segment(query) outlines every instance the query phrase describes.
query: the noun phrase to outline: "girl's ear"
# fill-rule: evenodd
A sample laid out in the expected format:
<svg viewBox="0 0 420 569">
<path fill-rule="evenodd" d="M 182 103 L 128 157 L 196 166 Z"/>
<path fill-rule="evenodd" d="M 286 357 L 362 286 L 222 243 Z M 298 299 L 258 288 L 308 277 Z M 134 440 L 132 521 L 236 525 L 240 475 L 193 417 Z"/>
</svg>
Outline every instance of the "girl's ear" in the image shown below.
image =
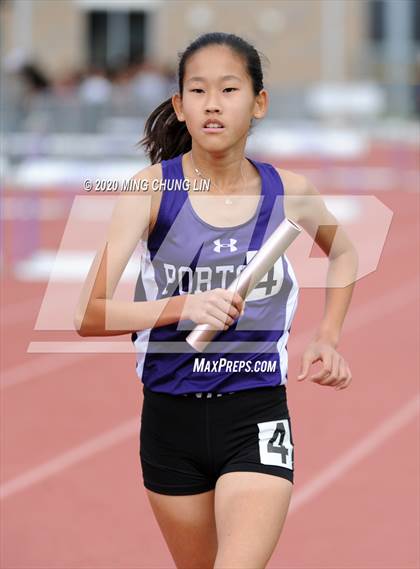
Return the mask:
<svg viewBox="0 0 420 569">
<path fill-rule="evenodd" d="M 172 97 L 172 104 L 175 111 L 177 117 L 179 122 L 185 122 L 185 118 L 182 111 L 182 101 L 181 97 L 179 93 L 175 93 Z"/>
<path fill-rule="evenodd" d="M 254 108 L 253 117 L 257 119 L 263 118 L 267 112 L 268 106 L 268 92 L 264 89 L 262 89 L 257 96 L 255 101 Z"/>
</svg>

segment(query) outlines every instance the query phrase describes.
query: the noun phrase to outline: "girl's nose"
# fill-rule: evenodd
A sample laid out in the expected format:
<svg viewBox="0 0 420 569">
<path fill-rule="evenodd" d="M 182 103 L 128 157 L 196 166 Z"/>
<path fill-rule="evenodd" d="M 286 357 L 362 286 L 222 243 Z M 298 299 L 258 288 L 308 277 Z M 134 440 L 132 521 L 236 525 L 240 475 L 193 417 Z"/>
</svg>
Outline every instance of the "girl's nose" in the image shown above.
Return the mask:
<svg viewBox="0 0 420 569">
<path fill-rule="evenodd" d="M 220 112 L 220 103 L 219 103 L 217 95 L 213 94 L 209 94 L 206 100 L 206 104 L 205 109 L 206 107 L 206 112 Z"/>
</svg>

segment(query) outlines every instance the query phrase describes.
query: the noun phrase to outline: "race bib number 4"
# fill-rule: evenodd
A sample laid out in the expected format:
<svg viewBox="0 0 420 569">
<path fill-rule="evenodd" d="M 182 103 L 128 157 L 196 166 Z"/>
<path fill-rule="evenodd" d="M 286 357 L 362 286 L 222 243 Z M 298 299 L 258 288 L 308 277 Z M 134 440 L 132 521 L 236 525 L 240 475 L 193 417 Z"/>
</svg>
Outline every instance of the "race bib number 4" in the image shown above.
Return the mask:
<svg viewBox="0 0 420 569">
<path fill-rule="evenodd" d="M 293 445 L 291 439 L 290 419 L 282 419 L 280 420 L 270 421 L 258 423 L 259 433 L 259 442 L 260 460 L 262 464 L 281 466 L 293 470 Z"/>
</svg>

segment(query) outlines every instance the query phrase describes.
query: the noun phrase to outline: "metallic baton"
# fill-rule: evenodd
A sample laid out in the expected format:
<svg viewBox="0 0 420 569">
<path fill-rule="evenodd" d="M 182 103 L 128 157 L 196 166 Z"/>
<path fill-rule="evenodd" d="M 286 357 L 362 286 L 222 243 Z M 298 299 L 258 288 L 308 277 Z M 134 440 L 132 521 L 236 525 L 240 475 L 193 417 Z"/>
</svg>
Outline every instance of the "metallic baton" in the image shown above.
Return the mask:
<svg viewBox="0 0 420 569">
<path fill-rule="evenodd" d="M 250 262 L 230 285 L 227 290 L 236 291 L 245 300 L 250 293 L 281 256 L 301 232 L 302 228 L 298 225 L 286 217 L 279 226 L 266 241 Z M 198 324 L 185 339 L 197 351 L 203 351 L 208 344 L 221 330 L 214 329 L 208 324 Z"/>
</svg>

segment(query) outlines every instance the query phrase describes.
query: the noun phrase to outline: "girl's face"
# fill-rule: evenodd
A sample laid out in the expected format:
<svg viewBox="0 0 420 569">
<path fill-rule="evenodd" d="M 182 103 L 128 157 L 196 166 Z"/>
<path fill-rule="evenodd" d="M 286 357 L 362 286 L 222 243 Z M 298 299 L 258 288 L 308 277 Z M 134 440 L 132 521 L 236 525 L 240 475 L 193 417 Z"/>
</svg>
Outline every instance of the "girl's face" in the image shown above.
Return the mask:
<svg viewBox="0 0 420 569">
<path fill-rule="evenodd" d="M 252 118 L 261 118 L 265 115 L 267 104 L 267 93 L 263 88 L 258 96 L 254 95 L 251 80 L 246 71 L 244 61 L 228 47 L 216 45 L 200 49 L 186 62 L 182 99 L 178 93 L 171 98 L 179 121 L 185 121 L 192 139 L 205 149 L 212 150 L 223 150 L 240 141 L 246 141 Z M 210 127 L 213 120 L 218 124 L 218 128 Z"/>
</svg>

